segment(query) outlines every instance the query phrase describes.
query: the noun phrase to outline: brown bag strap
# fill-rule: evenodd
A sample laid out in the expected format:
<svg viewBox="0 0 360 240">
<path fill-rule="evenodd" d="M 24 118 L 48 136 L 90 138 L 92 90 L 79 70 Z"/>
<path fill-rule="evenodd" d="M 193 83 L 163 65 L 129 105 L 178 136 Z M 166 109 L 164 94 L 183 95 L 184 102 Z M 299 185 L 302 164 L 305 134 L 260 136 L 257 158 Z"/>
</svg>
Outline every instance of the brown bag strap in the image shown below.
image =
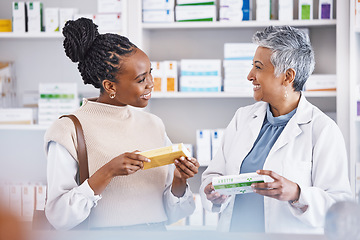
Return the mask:
<svg viewBox="0 0 360 240">
<path fill-rule="evenodd" d="M 80 184 L 82 184 L 85 180 L 89 178 L 88 161 L 86 145 L 83 130 L 80 122 L 76 116 L 71 114 L 69 115 L 64 115 L 59 118 L 65 117 L 69 117 L 73 122 L 75 126 L 76 131 L 77 143 L 77 153 L 79 168 L 79 176 Z"/>
</svg>

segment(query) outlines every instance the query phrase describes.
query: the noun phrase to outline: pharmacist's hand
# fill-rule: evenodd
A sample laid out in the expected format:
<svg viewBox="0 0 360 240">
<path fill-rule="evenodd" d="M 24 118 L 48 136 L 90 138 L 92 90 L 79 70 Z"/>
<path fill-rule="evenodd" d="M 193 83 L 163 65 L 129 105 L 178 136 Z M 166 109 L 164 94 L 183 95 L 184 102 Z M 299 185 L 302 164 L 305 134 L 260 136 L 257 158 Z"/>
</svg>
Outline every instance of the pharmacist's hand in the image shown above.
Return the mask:
<svg viewBox="0 0 360 240">
<path fill-rule="evenodd" d="M 180 157 L 180 158 L 175 160 L 174 165 L 175 163 L 176 168 L 174 172 L 174 177 L 177 178 L 185 180 L 194 176 L 198 173 L 198 169 L 200 165 L 197 160 L 197 159 L 189 157 L 185 158 L 186 157 Z"/>
<path fill-rule="evenodd" d="M 224 203 L 228 197 L 227 195 L 222 195 L 217 192 L 215 192 L 215 190 L 212 184 L 213 183 L 210 183 L 205 187 L 204 192 L 206 195 L 207 199 L 213 203 L 214 204 L 220 205 Z"/>
<path fill-rule="evenodd" d="M 132 152 L 126 152 L 118 156 L 113 159 L 108 163 L 111 170 L 113 174 L 113 176 L 128 175 L 132 174 L 141 169 L 144 167 L 144 162 L 150 162 L 150 159 L 146 158 L 146 157 L 139 154 L 137 153 L 140 151 L 136 151 Z"/>
<path fill-rule="evenodd" d="M 299 185 L 287 179 L 272 171 L 268 170 L 259 170 L 256 172 L 260 175 L 265 175 L 270 176 L 270 177 L 275 180 L 273 182 L 257 183 L 253 183 L 251 186 L 253 187 L 254 191 L 255 192 L 261 195 L 273 198 L 283 201 L 290 201 L 290 200 L 294 201 L 299 199 L 300 194 L 300 190 Z"/>
</svg>

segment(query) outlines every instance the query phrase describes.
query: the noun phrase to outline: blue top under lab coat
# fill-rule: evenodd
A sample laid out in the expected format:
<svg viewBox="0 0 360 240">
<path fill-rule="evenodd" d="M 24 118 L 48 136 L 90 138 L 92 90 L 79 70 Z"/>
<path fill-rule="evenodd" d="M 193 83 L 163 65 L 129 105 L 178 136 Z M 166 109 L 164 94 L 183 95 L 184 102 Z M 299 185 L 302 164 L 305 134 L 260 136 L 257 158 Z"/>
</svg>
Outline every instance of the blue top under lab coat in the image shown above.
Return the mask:
<svg viewBox="0 0 360 240">
<path fill-rule="evenodd" d="M 264 162 L 274 144 L 282 132 L 288 122 L 295 113 L 296 109 L 285 115 L 283 115 L 275 118 L 270 110 L 270 105 L 268 105 L 266 116 L 259 134 L 251 150 L 245 158 L 240 169 L 240 173 L 248 173 L 255 172 L 260 169 L 263 169 Z M 249 193 L 247 194 L 240 194 L 236 195 L 233 212 L 230 229 L 230 232 L 265 232 L 264 221 L 264 196 L 254 193 Z"/>
</svg>

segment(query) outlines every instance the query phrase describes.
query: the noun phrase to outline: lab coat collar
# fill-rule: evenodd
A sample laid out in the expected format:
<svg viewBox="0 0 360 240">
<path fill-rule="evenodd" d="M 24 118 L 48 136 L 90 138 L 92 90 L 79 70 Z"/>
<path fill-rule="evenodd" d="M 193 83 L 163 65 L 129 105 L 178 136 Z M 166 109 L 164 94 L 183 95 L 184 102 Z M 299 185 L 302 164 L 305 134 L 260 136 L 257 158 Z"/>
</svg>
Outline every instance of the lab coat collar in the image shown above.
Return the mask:
<svg viewBox="0 0 360 240">
<path fill-rule="evenodd" d="M 296 121 L 299 125 L 309 123 L 312 119 L 313 112 L 313 108 L 312 106 L 307 100 L 302 92 L 301 91 L 301 95 L 300 100 L 298 105 L 297 110 L 294 116 L 292 116 L 296 118 Z"/>
<path fill-rule="evenodd" d="M 312 106 L 307 100 L 302 92 L 301 93 L 300 100 L 298 105 L 297 110 L 293 117 L 294 118 L 296 118 L 296 122 L 299 124 L 305 124 L 310 122 L 312 118 Z M 253 115 L 253 119 L 258 118 L 262 120 L 263 121 L 265 117 L 268 104 L 269 103 L 262 102 L 264 103 L 258 103 L 262 105 L 260 106 L 254 111 Z"/>
</svg>

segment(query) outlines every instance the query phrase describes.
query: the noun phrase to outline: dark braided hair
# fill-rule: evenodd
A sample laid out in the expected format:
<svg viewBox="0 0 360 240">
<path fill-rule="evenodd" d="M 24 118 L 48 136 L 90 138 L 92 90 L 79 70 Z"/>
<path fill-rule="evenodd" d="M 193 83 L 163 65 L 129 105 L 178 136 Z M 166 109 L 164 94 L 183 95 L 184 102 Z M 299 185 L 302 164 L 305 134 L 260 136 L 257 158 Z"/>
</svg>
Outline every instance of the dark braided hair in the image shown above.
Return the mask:
<svg viewBox="0 0 360 240">
<path fill-rule="evenodd" d="M 99 34 L 97 25 L 92 22 L 92 20 L 85 18 L 80 18 L 75 21 L 71 20 L 67 21 L 63 30 L 63 34 L 65 38 L 63 45 L 67 56 L 74 62 L 79 62 L 78 69 L 85 84 L 91 84 L 96 88 L 100 88 L 102 93 L 103 91 L 102 81 L 106 79 L 115 82 L 115 76 L 121 69 L 120 58 L 127 56 L 135 51 L 138 48 L 125 37 L 115 34 L 105 33 L 107 34 Z"/>
</svg>

